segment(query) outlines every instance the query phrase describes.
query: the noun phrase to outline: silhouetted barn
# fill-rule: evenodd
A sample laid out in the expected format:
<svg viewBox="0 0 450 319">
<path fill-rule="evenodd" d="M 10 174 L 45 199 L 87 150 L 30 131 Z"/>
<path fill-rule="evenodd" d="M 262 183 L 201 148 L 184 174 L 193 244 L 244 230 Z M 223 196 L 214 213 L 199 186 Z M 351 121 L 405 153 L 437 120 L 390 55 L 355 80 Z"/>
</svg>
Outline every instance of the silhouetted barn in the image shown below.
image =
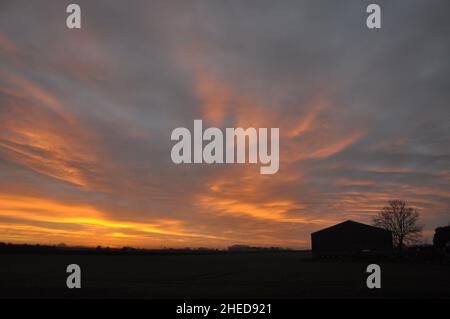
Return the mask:
<svg viewBox="0 0 450 319">
<path fill-rule="evenodd" d="M 387 254 L 391 253 L 393 248 L 392 237 L 392 233 L 386 230 L 368 225 L 349 220 L 344 222 L 318 231 L 311 234 L 312 251 L 314 256 L 320 256 L 355 255 L 362 253 Z"/>
</svg>

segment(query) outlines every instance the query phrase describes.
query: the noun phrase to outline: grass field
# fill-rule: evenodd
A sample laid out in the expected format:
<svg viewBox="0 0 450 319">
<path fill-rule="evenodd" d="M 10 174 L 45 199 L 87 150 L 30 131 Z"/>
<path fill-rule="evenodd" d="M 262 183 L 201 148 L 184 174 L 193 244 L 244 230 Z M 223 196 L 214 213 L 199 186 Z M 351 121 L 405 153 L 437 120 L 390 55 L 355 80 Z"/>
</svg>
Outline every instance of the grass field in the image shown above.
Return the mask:
<svg viewBox="0 0 450 319">
<path fill-rule="evenodd" d="M 450 297 L 450 265 L 423 263 L 410 264 L 397 262 L 381 262 L 382 272 L 382 289 L 369 290 L 366 286 L 366 267 L 370 262 L 319 261 L 311 259 L 308 253 L 296 252 L 266 252 L 258 253 L 177 254 L 156 255 L 71 255 L 49 254 L 0 254 L 0 298 L 31 297 L 135 298 L 385 298 L 415 297 L 414 298 Z M 66 286 L 66 266 L 73 263 L 80 264 L 82 271 L 82 288 L 70 290 Z"/>
</svg>

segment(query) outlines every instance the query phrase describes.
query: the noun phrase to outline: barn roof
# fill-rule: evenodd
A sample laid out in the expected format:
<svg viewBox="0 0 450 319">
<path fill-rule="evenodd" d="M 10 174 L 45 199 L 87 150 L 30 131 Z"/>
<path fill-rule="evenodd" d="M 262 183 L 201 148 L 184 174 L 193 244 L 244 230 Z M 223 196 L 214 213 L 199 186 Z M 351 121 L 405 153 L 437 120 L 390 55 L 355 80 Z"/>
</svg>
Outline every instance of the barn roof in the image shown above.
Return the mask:
<svg viewBox="0 0 450 319">
<path fill-rule="evenodd" d="M 320 234 L 320 233 L 338 229 L 341 228 L 352 227 L 365 228 L 368 230 L 373 230 L 386 232 L 390 233 L 390 231 L 384 229 L 369 225 L 357 222 L 350 220 L 348 220 L 341 223 L 328 227 L 312 233 L 312 235 L 315 234 Z"/>
</svg>

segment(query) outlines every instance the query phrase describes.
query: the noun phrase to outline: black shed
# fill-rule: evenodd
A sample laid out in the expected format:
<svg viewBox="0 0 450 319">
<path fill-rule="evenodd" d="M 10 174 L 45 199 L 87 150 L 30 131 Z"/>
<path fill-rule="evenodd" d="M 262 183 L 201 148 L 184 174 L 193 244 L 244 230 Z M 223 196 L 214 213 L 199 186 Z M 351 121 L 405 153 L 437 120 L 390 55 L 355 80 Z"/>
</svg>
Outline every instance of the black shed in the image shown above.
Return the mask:
<svg viewBox="0 0 450 319">
<path fill-rule="evenodd" d="M 311 234 L 312 251 L 314 256 L 345 255 L 355 255 L 363 252 L 379 254 L 386 254 L 392 252 L 393 247 L 392 238 L 392 232 L 372 226 L 349 220 L 321 230 Z"/>
</svg>

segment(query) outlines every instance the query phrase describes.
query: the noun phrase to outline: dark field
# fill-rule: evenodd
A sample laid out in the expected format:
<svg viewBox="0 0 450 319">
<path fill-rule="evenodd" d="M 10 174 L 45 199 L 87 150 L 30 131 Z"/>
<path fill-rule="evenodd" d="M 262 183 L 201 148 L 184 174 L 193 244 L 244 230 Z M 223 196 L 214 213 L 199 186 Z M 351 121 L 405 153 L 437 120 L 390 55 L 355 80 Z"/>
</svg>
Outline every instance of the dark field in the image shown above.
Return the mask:
<svg viewBox="0 0 450 319">
<path fill-rule="evenodd" d="M 369 290 L 366 286 L 366 266 L 371 262 L 335 261 L 317 261 L 310 258 L 308 253 L 298 252 L 266 252 L 260 253 L 175 254 L 161 255 L 69 255 L 47 254 L 0 254 L 0 298 L 31 297 L 45 298 L 51 297 L 122 298 L 316 298 L 388 298 L 411 297 L 418 298 L 450 298 L 450 265 L 423 263 L 410 264 L 397 262 L 380 262 L 382 269 L 382 289 Z M 82 288 L 70 290 L 66 288 L 66 266 L 72 263 L 80 264 L 82 271 Z"/>
</svg>

